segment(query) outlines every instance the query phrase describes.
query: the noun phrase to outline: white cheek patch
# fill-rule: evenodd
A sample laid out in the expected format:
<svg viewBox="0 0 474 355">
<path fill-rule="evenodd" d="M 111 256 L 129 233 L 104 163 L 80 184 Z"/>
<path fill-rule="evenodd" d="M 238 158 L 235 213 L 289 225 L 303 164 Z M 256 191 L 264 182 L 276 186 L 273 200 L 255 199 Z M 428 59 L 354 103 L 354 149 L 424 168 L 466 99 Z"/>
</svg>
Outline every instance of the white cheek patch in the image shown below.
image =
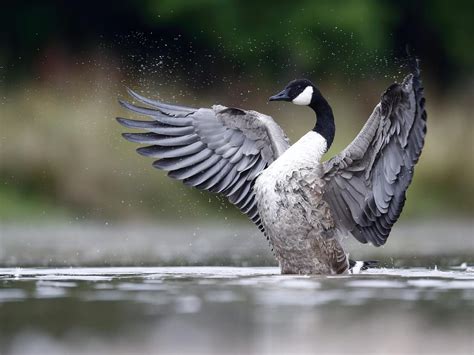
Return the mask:
<svg viewBox="0 0 474 355">
<path fill-rule="evenodd" d="M 292 100 L 292 104 L 293 103 L 297 105 L 309 105 L 311 101 L 313 92 L 313 87 L 311 86 L 307 86 L 297 97 Z"/>
</svg>

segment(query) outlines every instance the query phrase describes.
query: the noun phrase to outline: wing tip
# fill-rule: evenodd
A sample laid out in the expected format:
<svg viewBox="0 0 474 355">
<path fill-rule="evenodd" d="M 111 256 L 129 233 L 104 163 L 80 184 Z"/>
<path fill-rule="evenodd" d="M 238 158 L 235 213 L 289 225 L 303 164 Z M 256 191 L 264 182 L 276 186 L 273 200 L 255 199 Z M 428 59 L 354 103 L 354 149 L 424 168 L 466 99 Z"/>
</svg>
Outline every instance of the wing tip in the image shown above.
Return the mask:
<svg viewBox="0 0 474 355">
<path fill-rule="evenodd" d="M 142 144 L 150 144 L 150 140 L 147 141 L 146 139 L 143 139 L 151 134 L 147 133 L 123 133 L 121 134 L 124 139 L 130 142 Z"/>
<path fill-rule="evenodd" d="M 135 97 L 135 92 L 129 87 L 125 85 L 124 86 L 124 87 L 128 94 L 133 97 L 134 95 Z"/>
<path fill-rule="evenodd" d="M 118 102 L 122 107 L 127 108 L 127 106 L 129 103 L 122 99 L 117 99 Z"/>
<path fill-rule="evenodd" d="M 126 121 L 127 122 L 125 118 L 119 117 L 115 117 L 115 120 L 121 125 L 125 127 L 127 127 Z"/>
<path fill-rule="evenodd" d="M 121 136 L 128 141 L 135 142 L 132 139 L 131 133 L 121 133 Z"/>
<path fill-rule="evenodd" d="M 151 104 L 149 99 L 146 98 L 134 91 L 130 88 L 126 86 L 125 87 L 125 88 L 128 94 L 133 98 L 144 104 L 154 107 L 155 106 Z"/>
<path fill-rule="evenodd" d="M 136 149 L 136 152 L 141 155 L 147 157 L 152 157 L 156 158 L 156 155 L 155 146 L 148 146 L 144 147 L 140 147 Z"/>
</svg>

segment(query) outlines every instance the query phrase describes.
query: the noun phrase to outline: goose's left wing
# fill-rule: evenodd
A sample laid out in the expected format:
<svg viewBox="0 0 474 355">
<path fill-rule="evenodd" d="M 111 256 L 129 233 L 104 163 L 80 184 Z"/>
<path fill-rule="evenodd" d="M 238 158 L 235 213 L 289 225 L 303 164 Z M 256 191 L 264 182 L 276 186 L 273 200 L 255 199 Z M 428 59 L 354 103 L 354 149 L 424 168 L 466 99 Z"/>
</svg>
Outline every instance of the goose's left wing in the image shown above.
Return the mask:
<svg viewBox="0 0 474 355">
<path fill-rule="evenodd" d="M 423 147 L 426 130 L 426 120 L 425 103 L 418 65 L 417 60 L 413 64 L 413 73 L 407 76 L 402 84 L 393 84 L 382 96 L 381 101 L 376 107 L 363 129 L 350 145 L 338 155 L 323 164 L 325 184 L 324 198 L 331 208 L 335 225 L 341 232 L 349 232 L 362 243 L 370 242 L 376 246 L 384 245 L 393 225 L 399 217 L 405 202 L 405 194 L 413 176 L 414 166 L 418 160 Z"/>
<path fill-rule="evenodd" d="M 200 189 L 223 194 L 244 213 L 263 231 L 257 209 L 253 187 L 256 176 L 282 154 L 289 146 L 288 140 L 282 129 L 270 117 L 254 111 L 248 111 L 216 105 L 211 108 L 193 108 L 167 104 L 145 98 L 129 90 L 129 95 L 148 107 L 143 107 L 120 101 L 121 105 L 132 111 L 148 117 L 152 120 L 141 121 L 122 118 L 116 118 L 125 127 L 143 130 L 147 133 L 123 133 L 124 138 L 130 141 L 148 145 L 137 149 L 141 155 L 159 159 L 152 164 L 155 168 L 167 171 L 169 176 L 182 181 L 186 184 Z"/>
</svg>

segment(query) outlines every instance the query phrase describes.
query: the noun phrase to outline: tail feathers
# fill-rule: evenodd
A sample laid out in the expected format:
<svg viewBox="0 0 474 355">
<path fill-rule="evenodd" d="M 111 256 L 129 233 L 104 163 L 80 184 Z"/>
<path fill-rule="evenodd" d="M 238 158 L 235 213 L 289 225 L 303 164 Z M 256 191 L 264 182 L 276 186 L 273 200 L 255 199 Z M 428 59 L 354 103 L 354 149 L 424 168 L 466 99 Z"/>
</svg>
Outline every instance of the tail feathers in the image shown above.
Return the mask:
<svg viewBox="0 0 474 355">
<path fill-rule="evenodd" d="M 361 273 L 360 272 L 376 266 L 379 262 L 374 260 L 368 261 L 356 261 L 349 259 L 349 272 L 355 274 Z"/>
</svg>

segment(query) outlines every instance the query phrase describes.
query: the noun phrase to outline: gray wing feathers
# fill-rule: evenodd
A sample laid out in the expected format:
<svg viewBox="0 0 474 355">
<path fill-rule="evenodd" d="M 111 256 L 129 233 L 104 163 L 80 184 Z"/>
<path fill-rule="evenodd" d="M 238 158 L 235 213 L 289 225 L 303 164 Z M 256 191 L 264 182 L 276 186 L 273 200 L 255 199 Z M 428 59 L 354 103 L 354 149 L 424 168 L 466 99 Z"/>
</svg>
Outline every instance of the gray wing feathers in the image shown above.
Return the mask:
<svg viewBox="0 0 474 355">
<path fill-rule="evenodd" d="M 324 178 L 326 182 L 324 197 L 331 208 L 336 226 L 341 230 L 350 233 L 362 243 L 370 242 L 377 246 L 383 245 L 386 241 L 393 225 L 399 217 L 405 202 L 405 194 L 413 176 L 414 167 L 421 153 L 426 132 L 426 122 L 425 101 L 421 84 L 418 63 L 415 64 L 413 74 L 407 76 L 402 84 L 394 84 L 382 95 L 382 99 L 357 137 L 345 150 L 324 164 Z"/>
<path fill-rule="evenodd" d="M 154 119 L 160 123 L 175 126 L 187 126 L 192 123 L 192 119 L 187 117 L 188 114 L 178 113 L 178 110 L 172 114 L 168 114 L 164 112 L 157 109 L 153 109 L 142 107 L 136 106 L 124 101 L 120 100 L 118 101 L 123 107 L 140 114 L 149 116 Z M 170 110 L 166 110 L 166 112 L 171 112 Z"/>
<path fill-rule="evenodd" d="M 254 179 L 258 174 L 282 154 L 290 145 L 284 133 L 271 117 L 255 112 L 215 105 L 210 109 L 196 109 L 167 104 L 146 98 L 130 90 L 130 96 L 149 107 L 141 107 L 122 101 L 121 105 L 134 112 L 150 117 L 153 120 L 145 121 L 117 118 L 118 122 L 126 127 L 143 130 L 147 133 L 123 133 L 124 138 L 133 142 L 150 145 L 136 149 L 142 155 L 159 159 L 153 163 L 154 167 L 168 172 L 169 177 L 181 180 L 187 185 L 200 189 L 223 194 L 255 223 L 262 230 L 253 192 Z"/>
<path fill-rule="evenodd" d="M 138 94 L 128 88 L 127 89 L 127 93 L 138 101 L 148 105 L 154 108 L 159 110 L 164 113 L 171 116 L 177 116 L 194 112 L 197 109 L 192 108 L 175 105 L 168 104 L 158 101 L 149 99 Z"/>
</svg>

